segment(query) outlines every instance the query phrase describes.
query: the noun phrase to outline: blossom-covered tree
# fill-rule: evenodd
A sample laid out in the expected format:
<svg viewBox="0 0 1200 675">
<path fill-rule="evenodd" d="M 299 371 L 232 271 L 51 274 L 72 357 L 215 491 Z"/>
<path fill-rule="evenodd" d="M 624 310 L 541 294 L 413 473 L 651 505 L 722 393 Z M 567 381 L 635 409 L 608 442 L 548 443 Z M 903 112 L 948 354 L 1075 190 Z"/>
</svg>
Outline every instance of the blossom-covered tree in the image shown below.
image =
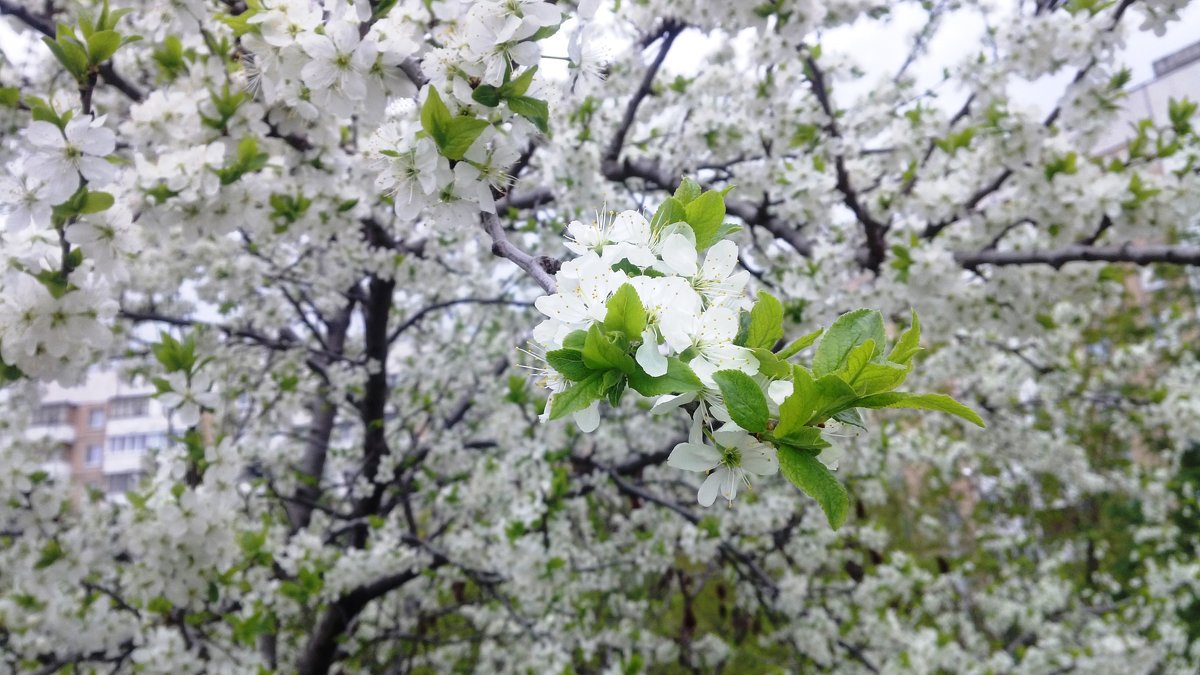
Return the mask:
<svg viewBox="0 0 1200 675">
<path fill-rule="evenodd" d="M 1200 569 L 1195 554 L 1198 431 L 1194 223 L 1200 206 L 1195 104 L 1172 100 L 1167 123 L 1139 122 L 1118 150 L 1101 148 L 1130 82 L 1119 49 L 1132 31 L 1165 31 L 1185 3 L 1175 0 L 993 2 L 477 0 L 184 0 L 144 2 L 0 0 L 0 11 L 27 40 L 6 43 L 0 74 L 4 276 L 0 276 L 0 372 L 7 383 L 0 452 L 0 670 L 7 672 L 919 672 L 1182 672 L 1200 664 Z M 174 443 L 147 459 L 146 479 L 120 501 L 82 494 L 42 469 L 46 451 L 24 433 L 44 382 L 76 383 L 99 363 L 154 383 L 175 421 Z M 831 35 L 911 29 L 885 73 L 866 68 Z M 1021 102 L 1020 84 L 1053 76 L 1066 83 L 1048 113 Z M 948 61 L 933 59 L 940 38 L 970 28 L 979 45 Z"/>
</svg>

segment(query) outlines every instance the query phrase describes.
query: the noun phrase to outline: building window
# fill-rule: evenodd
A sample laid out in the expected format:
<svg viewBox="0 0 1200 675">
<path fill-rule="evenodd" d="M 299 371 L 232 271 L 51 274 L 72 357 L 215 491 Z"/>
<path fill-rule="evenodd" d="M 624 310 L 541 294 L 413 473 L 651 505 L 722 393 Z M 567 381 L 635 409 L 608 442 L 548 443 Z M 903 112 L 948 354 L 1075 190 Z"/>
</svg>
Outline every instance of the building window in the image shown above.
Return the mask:
<svg viewBox="0 0 1200 675">
<path fill-rule="evenodd" d="M 99 466 L 102 462 L 102 447 L 97 444 L 87 445 L 85 461 L 87 466 L 92 467 Z"/>
<path fill-rule="evenodd" d="M 68 424 L 70 406 L 66 404 L 52 404 L 43 406 L 33 413 L 31 424 L 35 426 L 46 426 Z"/>
<path fill-rule="evenodd" d="M 123 494 L 134 488 L 137 484 L 140 478 L 140 472 L 130 472 L 110 475 L 107 478 L 107 493 L 111 495 L 116 494 Z"/>
<path fill-rule="evenodd" d="M 94 408 L 89 411 L 88 421 L 90 429 L 99 429 L 104 427 L 105 421 L 105 413 L 103 408 Z"/>
<path fill-rule="evenodd" d="M 112 436 L 108 438 L 109 452 L 135 451 L 139 452 L 149 449 L 156 450 L 167 446 L 167 434 L 160 432 L 155 433 L 147 433 Z"/>
<path fill-rule="evenodd" d="M 109 402 L 109 415 L 111 419 L 117 419 L 143 417 L 149 415 L 149 397 L 143 396 L 138 397 L 118 398 Z"/>
</svg>

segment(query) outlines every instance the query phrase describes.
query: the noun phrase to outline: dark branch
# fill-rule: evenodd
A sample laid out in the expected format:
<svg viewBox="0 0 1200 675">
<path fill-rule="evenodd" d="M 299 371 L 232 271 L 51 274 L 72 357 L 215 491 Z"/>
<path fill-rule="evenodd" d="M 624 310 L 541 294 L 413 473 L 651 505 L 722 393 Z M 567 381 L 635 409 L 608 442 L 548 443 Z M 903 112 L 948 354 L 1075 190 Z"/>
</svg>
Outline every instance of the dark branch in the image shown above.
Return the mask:
<svg viewBox="0 0 1200 675">
<path fill-rule="evenodd" d="M 1200 266 L 1200 247 L 1160 245 L 1134 245 L 1129 243 L 1116 246 L 1101 246 L 1073 245 L 1054 250 L 1012 251 L 985 250 L 973 253 L 959 252 L 955 254 L 955 260 L 964 267 L 973 270 L 983 265 L 1002 266 L 1045 264 L 1057 269 L 1070 262 L 1097 262 L 1130 263 L 1138 265 L 1161 263 L 1195 266 Z"/>
</svg>

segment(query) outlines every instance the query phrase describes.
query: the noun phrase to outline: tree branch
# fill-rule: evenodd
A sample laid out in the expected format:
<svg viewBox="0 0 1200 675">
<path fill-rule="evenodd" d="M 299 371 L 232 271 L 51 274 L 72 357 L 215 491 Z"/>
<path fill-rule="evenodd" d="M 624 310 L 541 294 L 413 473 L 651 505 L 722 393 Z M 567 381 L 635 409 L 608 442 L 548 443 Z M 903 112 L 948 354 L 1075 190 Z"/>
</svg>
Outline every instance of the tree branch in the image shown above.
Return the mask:
<svg viewBox="0 0 1200 675">
<path fill-rule="evenodd" d="M 672 20 L 667 19 L 657 35 L 663 39 L 662 44 L 656 57 L 645 73 L 639 87 L 633 94 L 627 104 L 621 124 L 616 131 L 604 155 L 604 160 L 614 162 L 618 160 L 626 137 L 636 118 L 638 108 L 643 99 L 649 94 L 657 73 L 661 67 L 675 39 L 683 29 L 683 25 Z"/>
<path fill-rule="evenodd" d="M 1140 246 L 1127 243 L 1115 246 L 1073 245 L 1051 250 L 1013 251 L 982 250 L 974 253 L 957 252 L 954 259 L 965 268 L 975 271 L 980 265 L 1006 266 L 1036 264 L 1045 264 L 1057 269 L 1070 262 L 1121 262 L 1142 265 L 1161 263 L 1195 266 L 1200 266 L 1200 247 L 1160 245 L 1148 245 Z"/>
<path fill-rule="evenodd" d="M 886 256 L 886 237 L 887 225 L 875 219 L 862 204 L 852 183 L 845 162 L 844 155 L 840 150 L 834 157 L 837 190 L 843 195 L 843 202 L 863 227 L 867 244 L 867 254 L 865 266 L 876 273 Z M 811 54 L 804 58 L 813 92 L 828 120 L 824 130 L 833 138 L 841 138 L 841 133 L 837 124 L 836 115 L 824 76 Z"/>
<path fill-rule="evenodd" d="M 555 293 L 557 288 L 553 273 L 557 272 L 559 264 L 557 260 L 544 256 L 532 256 L 519 248 L 509 240 L 497 215 L 485 212 L 481 214 L 482 227 L 492 240 L 492 250 L 493 254 L 510 260 L 532 277 L 548 293 Z"/>
</svg>

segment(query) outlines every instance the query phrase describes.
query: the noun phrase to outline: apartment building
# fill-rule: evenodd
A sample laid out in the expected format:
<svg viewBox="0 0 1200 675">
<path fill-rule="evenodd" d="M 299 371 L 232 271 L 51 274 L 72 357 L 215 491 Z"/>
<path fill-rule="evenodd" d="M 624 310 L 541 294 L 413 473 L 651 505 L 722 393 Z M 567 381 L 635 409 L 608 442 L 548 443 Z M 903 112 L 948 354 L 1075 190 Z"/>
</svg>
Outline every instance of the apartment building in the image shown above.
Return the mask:
<svg viewBox="0 0 1200 675">
<path fill-rule="evenodd" d="M 27 440 L 45 445 L 47 450 L 46 470 L 53 475 L 70 478 L 78 497 L 96 490 L 110 498 L 117 498 L 136 485 L 144 472 L 147 457 L 167 444 L 171 429 L 167 413 L 153 396 L 155 388 L 147 382 L 126 382 L 114 371 L 96 371 L 90 373 L 83 385 L 68 388 L 48 385 L 26 431 Z"/>
<path fill-rule="evenodd" d="M 1152 63 L 1154 78 L 1129 89 L 1121 103 L 1118 119 L 1099 139 L 1097 148 L 1103 156 L 1121 151 L 1135 134 L 1134 129 L 1139 120 L 1149 119 L 1160 125 L 1167 123 L 1170 99 L 1180 100 L 1186 98 L 1194 102 L 1200 100 L 1200 41 L 1157 60 Z"/>
</svg>

